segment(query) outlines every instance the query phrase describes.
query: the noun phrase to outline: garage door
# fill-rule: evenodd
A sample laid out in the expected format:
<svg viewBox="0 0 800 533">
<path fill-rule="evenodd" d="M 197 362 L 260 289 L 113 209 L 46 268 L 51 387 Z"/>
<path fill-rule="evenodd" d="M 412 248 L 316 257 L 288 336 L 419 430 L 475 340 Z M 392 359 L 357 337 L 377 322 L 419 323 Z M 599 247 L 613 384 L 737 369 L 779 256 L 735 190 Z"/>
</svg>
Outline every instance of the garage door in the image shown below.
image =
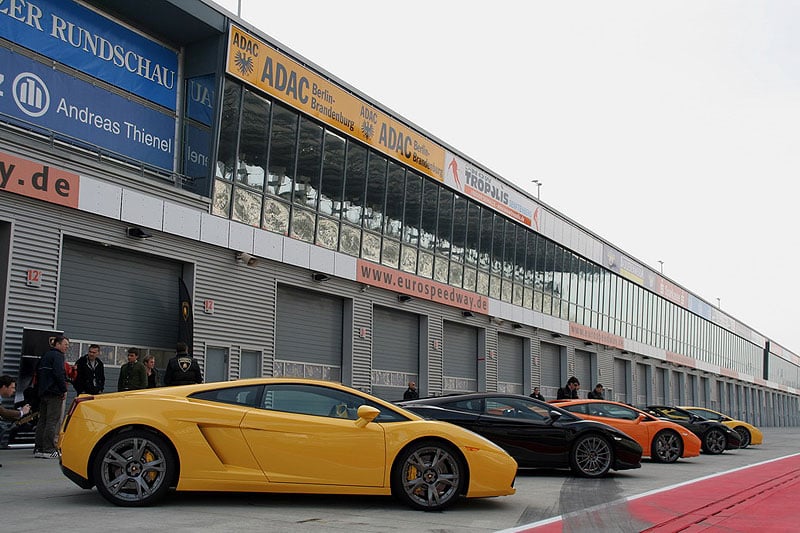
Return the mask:
<svg viewBox="0 0 800 533">
<path fill-rule="evenodd" d="M 541 358 L 541 367 L 540 371 L 541 379 L 540 386 L 542 394 L 548 399 L 555 399 L 558 388 L 562 387 L 566 381 L 566 377 L 562 383 L 561 368 L 561 347 L 557 345 L 542 342 L 540 345 Z"/>
<path fill-rule="evenodd" d="M 669 403 L 665 395 L 665 369 L 661 368 L 655 368 L 655 404 L 664 404 Z"/>
<path fill-rule="evenodd" d="M 276 360 L 274 372 L 276 376 L 306 377 L 334 381 L 341 381 L 341 372 L 343 345 L 343 299 L 334 296 L 287 286 L 278 286 L 278 294 L 276 324 Z"/>
<path fill-rule="evenodd" d="M 444 384 L 443 389 L 444 393 L 467 392 L 477 391 L 478 329 L 470 326 L 449 322 L 444 322 L 444 340 L 443 363 Z"/>
<path fill-rule="evenodd" d="M 635 405 L 638 407 L 644 407 L 647 403 L 648 382 L 647 381 L 647 365 L 640 363 L 636 363 L 636 392 Z"/>
<path fill-rule="evenodd" d="M 419 315 L 376 306 L 373 310 L 372 394 L 391 401 L 401 399 L 409 381 L 419 381 L 419 360 L 420 324 Z"/>
<path fill-rule="evenodd" d="M 59 291 L 58 326 L 71 338 L 112 343 L 123 345 L 174 348 L 178 337 L 179 282 L 182 267 L 181 263 L 110 247 L 103 247 L 81 241 L 65 240 L 64 244 Z"/>
<path fill-rule="evenodd" d="M 614 361 L 614 396 L 613 400 L 628 404 L 630 401 L 628 394 L 628 361 L 623 359 L 615 358 Z"/>
<path fill-rule="evenodd" d="M 581 385 L 580 384 L 581 397 L 584 397 L 588 392 L 594 388 L 595 384 L 591 371 L 591 366 L 593 354 L 582 350 L 575 350 L 575 375 L 578 379 Z"/>
<path fill-rule="evenodd" d="M 670 390 L 672 405 L 685 405 L 684 396 L 683 374 L 681 372 L 673 371 L 671 373 L 670 386 Z"/>
<path fill-rule="evenodd" d="M 523 390 L 524 376 L 524 338 L 506 334 L 498 334 L 498 391 L 503 392 L 517 394 L 522 394 Z"/>
</svg>

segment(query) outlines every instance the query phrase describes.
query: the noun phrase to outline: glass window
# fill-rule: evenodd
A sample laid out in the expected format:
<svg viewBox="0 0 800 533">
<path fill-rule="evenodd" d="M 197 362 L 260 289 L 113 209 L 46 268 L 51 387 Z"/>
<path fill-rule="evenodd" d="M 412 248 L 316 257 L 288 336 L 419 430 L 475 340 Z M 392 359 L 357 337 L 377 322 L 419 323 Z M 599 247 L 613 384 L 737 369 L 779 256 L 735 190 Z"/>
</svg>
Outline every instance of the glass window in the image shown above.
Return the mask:
<svg viewBox="0 0 800 533">
<path fill-rule="evenodd" d="M 282 384 L 267 385 L 261 407 L 269 410 L 332 418 L 343 418 L 353 420 L 358 418 L 357 411 L 360 406 L 367 405 L 377 408 L 380 412 L 375 422 L 385 422 L 408 421 L 406 417 L 390 409 L 363 397 L 338 389 L 312 385 L 286 383 Z"/>
<path fill-rule="evenodd" d="M 420 240 L 420 248 L 428 250 L 433 250 L 435 245 L 438 199 L 439 191 L 440 187 L 435 183 L 429 179 L 425 179 L 423 187 L 423 196 L 421 229 Z"/>
<path fill-rule="evenodd" d="M 480 232 L 480 246 L 478 262 L 479 268 L 486 270 L 490 269 L 492 253 L 492 236 L 494 215 L 490 209 L 482 209 L 481 213 Z"/>
<path fill-rule="evenodd" d="M 270 102 L 249 91 L 245 91 L 244 95 L 239 145 L 239 153 L 236 174 L 237 183 L 260 190 L 264 187 L 267 156 L 268 136 L 267 127 L 269 123 Z"/>
<path fill-rule="evenodd" d="M 220 136 L 218 150 L 218 157 L 215 174 L 216 177 L 231 180 L 235 169 L 239 126 L 240 104 L 242 89 L 239 84 L 226 80 L 223 98 L 223 105 Z"/>
<path fill-rule="evenodd" d="M 517 225 L 510 221 L 506 220 L 503 241 L 503 255 L 502 276 L 507 279 L 512 279 L 514 274 L 515 266 L 515 252 Z"/>
<path fill-rule="evenodd" d="M 378 155 L 374 152 L 370 152 L 368 166 L 369 170 L 367 183 L 365 208 L 363 220 L 364 227 L 371 230 L 379 232 L 382 230 L 385 216 L 387 158 Z"/>
<path fill-rule="evenodd" d="M 467 226 L 466 231 L 466 239 L 465 262 L 470 265 L 477 265 L 479 252 L 481 210 L 480 206 L 472 202 L 468 202 Z"/>
<path fill-rule="evenodd" d="M 403 228 L 403 241 L 410 244 L 416 245 L 419 241 L 419 235 L 420 221 L 422 209 L 422 185 L 423 181 L 422 177 L 415 173 L 409 171 L 406 178 L 405 201 L 405 206 Z"/>
<path fill-rule="evenodd" d="M 389 160 L 388 167 L 388 175 L 386 201 L 386 205 L 385 209 L 386 217 L 384 233 L 393 238 L 400 239 L 402 232 L 403 208 L 403 203 L 405 195 L 405 172 L 402 166 Z"/>
<path fill-rule="evenodd" d="M 516 241 L 514 248 L 514 280 L 519 283 L 523 282 L 525 278 L 526 252 L 526 248 L 527 236 L 530 232 L 522 226 L 517 226 Z"/>
<path fill-rule="evenodd" d="M 456 262 L 463 263 L 465 254 L 466 242 L 466 237 L 468 221 L 468 202 L 466 198 L 456 195 L 454 199 L 453 212 L 453 230 L 452 243 L 451 260 Z"/>
<path fill-rule="evenodd" d="M 250 225 L 258 227 L 260 223 L 263 196 L 259 193 L 254 192 L 237 186 L 234 193 L 232 219 Z"/>
<path fill-rule="evenodd" d="M 343 219 L 354 224 L 360 225 L 363 211 L 366 180 L 367 150 L 360 145 L 353 143 L 348 143 L 348 147 L 346 160 L 345 194 L 343 208 Z"/>
<path fill-rule="evenodd" d="M 436 253 L 445 257 L 449 257 L 451 247 L 453 216 L 453 204 L 454 194 L 450 189 L 441 188 L 439 195 L 439 208 L 437 230 L 436 249 Z"/>
<path fill-rule="evenodd" d="M 301 116 L 300 120 L 298 162 L 293 194 L 293 204 L 302 205 L 316 210 L 318 198 L 319 186 L 321 179 L 321 169 L 323 149 L 323 128 L 306 117 Z"/>
<path fill-rule="evenodd" d="M 273 114 L 270 138 L 269 175 L 266 189 L 268 193 L 282 197 L 288 201 L 290 198 L 295 171 L 298 123 L 298 116 L 295 112 L 285 108 L 278 104 L 272 106 Z"/>
<path fill-rule="evenodd" d="M 492 247 L 491 273 L 495 275 L 500 275 L 503 269 L 503 242 L 505 234 L 505 219 L 498 215 L 494 215 Z"/>
<path fill-rule="evenodd" d="M 231 387 L 204 391 L 192 394 L 190 398 L 222 403 L 229 404 L 240 405 L 250 407 L 256 407 L 260 405 L 263 385 L 249 385 L 251 386 Z"/>
<path fill-rule="evenodd" d="M 218 180 L 214 180 L 214 186 L 212 200 L 212 214 L 223 217 L 228 218 L 230 215 L 231 195 L 232 187 L 230 183 L 224 181 Z"/>
<path fill-rule="evenodd" d="M 341 213 L 344 183 L 345 140 L 334 133 L 326 130 L 324 142 L 324 152 L 322 174 L 322 179 L 320 187 L 320 197 L 318 209 L 320 213 L 338 218 Z"/>
</svg>

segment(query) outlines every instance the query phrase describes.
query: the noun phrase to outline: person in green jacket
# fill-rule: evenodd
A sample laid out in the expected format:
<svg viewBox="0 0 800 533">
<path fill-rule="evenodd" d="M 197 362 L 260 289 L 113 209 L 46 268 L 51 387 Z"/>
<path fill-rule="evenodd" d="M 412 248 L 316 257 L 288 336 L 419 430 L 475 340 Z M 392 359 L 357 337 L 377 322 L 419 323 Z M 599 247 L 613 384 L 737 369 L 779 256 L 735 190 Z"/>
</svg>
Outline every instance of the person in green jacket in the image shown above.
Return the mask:
<svg viewBox="0 0 800 533">
<path fill-rule="evenodd" d="M 137 348 L 129 348 L 127 356 L 129 361 L 121 367 L 118 382 L 118 391 L 134 390 L 147 388 L 147 373 L 144 364 L 138 361 L 139 351 Z"/>
</svg>

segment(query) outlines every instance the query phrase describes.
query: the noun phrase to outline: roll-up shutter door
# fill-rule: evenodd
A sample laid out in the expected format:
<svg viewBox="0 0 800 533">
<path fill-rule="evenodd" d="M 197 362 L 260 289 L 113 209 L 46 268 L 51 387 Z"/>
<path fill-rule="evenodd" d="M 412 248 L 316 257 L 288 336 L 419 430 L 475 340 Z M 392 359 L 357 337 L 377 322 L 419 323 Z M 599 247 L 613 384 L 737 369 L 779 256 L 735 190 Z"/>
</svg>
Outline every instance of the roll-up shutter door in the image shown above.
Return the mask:
<svg viewBox="0 0 800 533">
<path fill-rule="evenodd" d="M 461 392 L 473 392 L 477 390 L 478 330 L 473 327 L 445 321 L 444 327 L 443 373 L 444 377 L 444 393 Z"/>
<path fill-rule="evenodd" d="M 419 346 L 420 324 L 419 315 L 381 307 L 373 307 L 372 394 L 391 401 L 401 399 L 409 381 L 418 381 L 419 373 Z"/>
<path fill-rule="evenodd" d="M 644 407 L 647 402 L 647 391 L 648 387 L 647 378 L 647 365 L 640 363 L 635 363 L 636 375 L 636 395 L 634 404 L 638 407 Z"/>
<path fill-rule="evenodd" d="M 627 361 L 623 359 L 614 358 L 614 400 L 625 403 L 629 402 L 627 391 L 627 383 L 628 379 L 627 372 Z"/>
<path fill-rule="evenodd" d="M 672 401 L 672 405 L 684 405 L 683 398 L 682 389 L 683 385 L 682 380 L 683 376 L 681 372 L 673 371 L 671 373 L 670 385 L 670 389 Z"/>
<path fill-rule="evenodd" d="M 174 348 L 178 337 L 179 283 L 182 267 L 181 263 L 156 257 L 115 248 L 99 246 L 76 240 L 65 240 L 64 244 L 59 289 L 58 326 L 70 338 L 132 346 Z"/>
<path fill-rule="evenodd" d="M 575 377 L 577 377 L 581 385 L 580 390 L 584 392 L 579 396 L 584 397 L 589 391 L 594 389 L 595 384 L 591 372 L 591 363 L 592 353 L 581 350 L 575 350 Z"/>
<path fill-rule="evenodd" d="M 285 364 L 282 375 L 295 376 L 318 377 L 337 381 L 341 379 L 341 371 L 343 344 L 343 302 L 341 298 L 321 293 L 303 290 L 287 286 L 279 286 L 278 291 L 276 326 L 276 360 Z M 276 373 L 281 374 L 279 366 Z M 333 373 L 329 373 L 331 369 L 336 369 Z"/>
<path fill-rule="evenodd" d="M 561 382 L 561 367 L 560 356 L 561 350 L 560 346 L 542 342 L 540 345 L 541 357 L 541 381 L 540 386 L 542 394 L 548 399 L 555 399 L 557 390 L 565 384 Z"/>
<path fill-rule="evenodd" d="M 662 404 L 669 403 L 665 395 L 665 389 L 664 385 L 665 375 L 665 370 L 662 368 L 655 368 L 655 404 Z"/>
<path fill-rule="evenodd" d="M 692 374 L 688 374 L 688 387 L 686 393 L 686 402 L 691 405 L 699 405 L 696 401 L 697 395 L 696 396 L 697 386 L 697 376 Z"/>
<path fill-rule="evenodd" d="M 498 388 L 500 392 L 519 394 L 523 393 L 523 383 L 524 339 L 518 336 L 503 334 L 498 334 Z"/>
</svg>

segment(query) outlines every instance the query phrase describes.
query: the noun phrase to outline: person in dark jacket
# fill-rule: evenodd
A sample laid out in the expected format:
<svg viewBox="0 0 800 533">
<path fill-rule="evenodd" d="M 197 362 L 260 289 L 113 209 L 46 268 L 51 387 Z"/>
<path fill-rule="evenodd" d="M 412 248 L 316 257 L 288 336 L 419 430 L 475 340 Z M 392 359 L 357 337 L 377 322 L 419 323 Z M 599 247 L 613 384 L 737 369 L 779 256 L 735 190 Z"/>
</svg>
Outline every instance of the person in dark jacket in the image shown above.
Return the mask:
<svg viewBox="0 0 800 533">
<path fill-rule="evenodd" d="M 143 363 L 138 361 L 139 351 L 137 348 L 129 348 L 127 356 L 129 362 L 122 366 L 120 370 L 120 374 L 118 380 L 118 391 L 137 390 L 147 388 L 148 383 L 146 370 Z"/>
<path fill-rule="evenodd" d="M 407 390 L 404 392 L 403 399 L 408 400 L 418 399 L 419 395 L 415 381 L 409 381 Z"/>
<path fill-rule="evenodd" d="M 176 356 L 170 359 L 164 372 L 163 381 L 165 386 L 169 386 L 184 385 L 202 383 L 203 379 L 202 372 L 196 360 L 188 352 L 188 348 L 186 344 L 182 342 L 178 342 L 176 346 Z"/>
<path fill-rule="evenodd" d="M 557 395 L 557 399 L 578 399 L 578 391 L 580 384 L 579 380 L 575 376 L 571 376 L 568 380 L 565 387 L 558 389 Z"/>
<path fill-rule="evenodd" d="M 145 357 L 143 362 L 146 370 L 147 376 L 147 388 L 154 388 L 159 386 L 159 375 L 158 370 L 155 366 L 156 363 L 155 358 L 151 353 Z"/>
<path fill-rule="evenodd" d="M 34 458 L 59 459 L 60 455 L 55 446 L 55 440 L 62 413 L 62 402 L 66 398 L 67 386 L 65 368 L 65 354 L 69 347 L 69 340 L 60 334 L 54 337 L 52 347 L 42 357 L 39 362 L 37 372 L 37 382 L 39 401 L 39 419 L 36 429 L 34 451 Z"/>
<path fill-rule="evenodd" d="M 99 394 L 103 392 L 105 383 L 104 366 L 103 362 L 99 359 L 100 347 L 96 344 L 91 344 L 88 349 L 87 353 L 79 358 L 75 365 L 77 372 L 77 377 L 72 382 L 77 394 Z"/>
<path fill-rule="evenodd" d="M 541 394 L 540 389 L 539 387 L 535 387 L 534 386 L 533 391 L 530 395 L 530 397 L 541 401 L 545 401 L 545 397 Z"/>
<path fill-rule="evenodd" d="M 602 384 L 598 383 L 593 390 L 588 393 L 587 397 L 590 399 L 595 399 L 604 400 L 604 388 Z"/>
</svg>

